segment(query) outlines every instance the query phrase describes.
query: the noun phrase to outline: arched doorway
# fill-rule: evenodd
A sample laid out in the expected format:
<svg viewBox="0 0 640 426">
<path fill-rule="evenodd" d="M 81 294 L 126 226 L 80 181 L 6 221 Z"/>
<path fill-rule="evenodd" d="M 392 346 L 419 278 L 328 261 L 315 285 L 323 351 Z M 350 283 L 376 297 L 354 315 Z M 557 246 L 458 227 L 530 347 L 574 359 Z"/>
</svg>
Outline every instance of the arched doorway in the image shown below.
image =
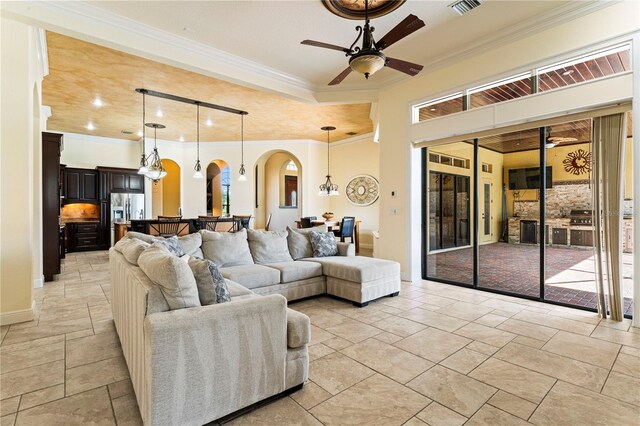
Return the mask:
<svg viewBox="0 0 640 426">
<path fill-rule="evenodd" d="M 162 159 L 162 163 L 167 175 L 156 183 L 152 183 L 152 217 L 156 217 L 159 215 L 164 215 L 173 216 L 181 214 L 181 170 L 179 165 L 174 161 L 170 159 Z"/>
<path fill-rule="evenodd" d="M 230 215 L 231 201 L 230 197 L 231 181 L 231 176 L 229 164 L 222 159 L 217 159 L 210 162 L 206 170 L 206 194 L 207 214 L 215 216 L 226 216 Z"/>
<path fill-rule="evenodd" d="M 278 150 L 268 152 L 262 155 L 255 164 L 256 188 L 256 194 L 254 214 L 256 228 L 264 228 L 269 216 L 272 215 L 269 230 L 283 230 L 288 226 L 294 227 L 301 214 L 303 201 L 302 186 L 302 166 L 298 158 L 288 151 Z"/>
</svg>

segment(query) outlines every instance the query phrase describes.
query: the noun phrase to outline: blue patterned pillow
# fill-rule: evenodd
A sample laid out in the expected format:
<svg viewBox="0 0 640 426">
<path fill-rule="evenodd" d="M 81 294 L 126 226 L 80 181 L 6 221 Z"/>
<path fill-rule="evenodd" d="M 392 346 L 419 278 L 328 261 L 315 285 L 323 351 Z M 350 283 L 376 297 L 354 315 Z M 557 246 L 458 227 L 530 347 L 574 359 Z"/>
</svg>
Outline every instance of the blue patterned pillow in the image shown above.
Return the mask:
<svg viewBox="0 0 640 426">
<path fill-rule="evenodd" d="M 229 302 L 231 300 L 230 295 L 226 281 L 219 271 L 216 265 L 211 260 L 203 260 L 193 257 L 189 257 L 188 264 L 194 275 L 198 289 L 198 293 L 200 301 L 203 306 L 219 303 Z"/>
<path fill-rule="evenodd" d="M 161 237 L 157 237 L 152 241 L 160 243 L 172 254 L 179 257 L 183 256 L 185 254 L 180 244 L 177 236 L 171 236 L 173 237 L 165 238 Z"/>
<path fill-rule="evenodd" d="M 338 255 L 337 242 L 333 233 L 329 232 L 325 232 L 311 231 L 309 234 L 313 251 L 314 257 L 323 257 L 334 256 Z"/>
</svg>

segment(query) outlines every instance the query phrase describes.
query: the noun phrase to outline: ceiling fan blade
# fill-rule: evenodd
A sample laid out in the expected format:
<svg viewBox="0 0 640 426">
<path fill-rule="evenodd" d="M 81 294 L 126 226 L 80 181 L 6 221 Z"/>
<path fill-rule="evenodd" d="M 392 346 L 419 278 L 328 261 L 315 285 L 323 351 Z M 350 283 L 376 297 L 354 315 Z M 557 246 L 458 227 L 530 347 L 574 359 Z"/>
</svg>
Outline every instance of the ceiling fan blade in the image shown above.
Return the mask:
<svg viewBox="0 0 640 426">
<path fill-rule="evenodd" d="M 317 41 L 311 40 L 305 40 L 300 43 L 302 44 L 312 46 L 329 49 L 345 52 L 343 53 L 351 53 L 351 50 L 346 48 L 335 45 Z"/>
<path fill-rule="evenodd" d="M 344 70 L 329 83 L 328 85 L 336 85 L 340 83 L 351 73 L 352 69 L 349 67 Z"/>
<path fill-rule="evenodd" d="M 388 47 L 411 34 L 421 28 L 425 26 L 425 23 L 415 15 L 411 14 L 391 30 L 388 33 L 375 43 L 375 47 L 380 50 L 384 49 Z"/>
<path fill-rule="evenodd" d="M 421 65 L 387 57 L 387 67 L 400 71 L 409 75 L 414 76 L 418 74 L 424 67 Z"/>
</svg>

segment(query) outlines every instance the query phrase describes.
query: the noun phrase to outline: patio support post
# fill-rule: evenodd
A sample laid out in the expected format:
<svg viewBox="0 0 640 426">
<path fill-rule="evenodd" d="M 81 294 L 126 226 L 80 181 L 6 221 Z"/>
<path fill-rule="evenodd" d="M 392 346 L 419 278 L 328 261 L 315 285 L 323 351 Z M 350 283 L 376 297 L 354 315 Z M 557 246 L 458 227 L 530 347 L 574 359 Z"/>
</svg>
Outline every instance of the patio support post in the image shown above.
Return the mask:
<svg viewBox="0 0 640 426">
<path fill-rule="evenodd" d="M 478 138 L 474 138 L 473 167 L 473 213 L 474 211 L 473 218 L 473 287 L 478 289 L 479 251 L 479 237 L 478 226 L 479 222 L 478 218 L 479 212 L 478 210 L 479 206 L 479 199 L 478 195 L 479 185 L 479 142 Z"/>
<path fill-rule="evenodd" d="M 540 152 L 540 164 L 539 203 L 540 214 L 539 221 L 540 271 L 540 286 L 539 297 L 542 302 L 545 297 L 545 240 L 546 228 L 545 224 L 546 220 L 546 127 L 540 127 L 539 131 L 540 143 L 539 154 Z"/>
<path fill-rule="evenodd" d="M 633 38 L 632 45 L 632 63 L 637 65 L 633 73 L 633 99 L 632 103 L 633 123 L 632 161 L 633 175 L 633 216 L 632 220 L 634 245 L 633 250 L 633 297 L 633 327 L 640 327 L 640 185 L 636 183 L 640 182 L 640 73 L 637 66 L 640 62 L 640 34 L 636 33 Z"/>
</svg>

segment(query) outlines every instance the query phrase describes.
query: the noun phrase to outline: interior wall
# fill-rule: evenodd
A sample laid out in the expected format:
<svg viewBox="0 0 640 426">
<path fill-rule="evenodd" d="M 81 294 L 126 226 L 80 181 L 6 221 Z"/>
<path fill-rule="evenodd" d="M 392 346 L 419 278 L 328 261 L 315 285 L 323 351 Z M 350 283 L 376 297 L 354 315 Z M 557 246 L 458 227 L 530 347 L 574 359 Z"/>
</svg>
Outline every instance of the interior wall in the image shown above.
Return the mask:
<svg viewBox="0 0 640 426">
<path fill-rule="evenodd" d="M 380 204 L 379 200 L 368 206 L 360 206 L 352 204 L 346 196 L 346 187 L 351 179 L 358 175 L 370 175 L 380 181 L 380 145 L 373 141 L 373 135 L 365 138 L 348 143 L 335 142 L 330 145 L 330 170 L 333 182 L 339 186 L 339 197 L 329 197 L 329 211 L 333 212 L 335 221 L 345 216 L 355 216 L 357 220 L 361 220 L 360 229 L 360 244 L 362 248 L 372 248 L 373 239 L 371 231 L 377 231 L 379 227 Z"/>
<path fill-rule="evenodd" d="M 291 154 L 283 152 L 276 152 L 268 157 L 265 163 L 264 170 L 265 170 L 264 185 L 265 203 L 266 209 L 264 213 L 265 217 L 272 213 L 270 226 L 269 230 L 284 230 L 288 226 L 295 228 L 295 221 L 299 219 L 300 215 L 300 202 L 298 207 L 294 208 L 283 206 L 283 184 L 282 169 L 285 164 L 292 160 L 299 162 Z"/>
<path fill-rule="evenodd" d="M 162 214 L 165 215 L 172 216 L 179 215 L 179 210 L 181 206 L 181 169 L 175 161 L 168 159 L 163 159 L 162 162 L 167 173 L 166 177 L 162 179 Z"/>
<path fill-rule="evenodd" d="M 454 90 L 489 81 L 507 73 L 557 57 L 568 55 L 573 51 L 639 30 L 640 3 L 632 2 L 621 2 L 552 27 L 505 45 L 493 48 L 486 48 L 480 53 L 459 58 L 455 63 L 445 64 L 439 68 L 424 71 L 417 76 L 380 90 L 378 106 L 380 125 L 380 139 L 381 175 L 380 257 L 400 261 L 404 280 L 417 280 L 421 278 L 421 243 L 420 232 L 415 232 L 421 227 L 420 176 L 420 150 L 410 147 L 411 105 L 420 100 L 444 95 Z"/>
<path fill-rule="evenodd" d="M 211 210 L 213 216 L 222 216 L 222 187 L 221 189 L 222 175 L 221 176 L 222 168 L 226 167 L 223 164 L 222 166 L 218 165 L 219 160 L 215 160 L 207 166 L 207 179 L 211 179 L 212 183 L 211 184 L 212 195 L 211 202 Z"/>
<path fill-rule="evenodd" d="M 42 238 L 37 229 L 42 223 L 41 209 L 35 209 L 39 205 L 35 200 L 41 193 L 41 181 L 34 180 L 39 176 L 37 169 L 40 165 L 39 154 L 41 141 L 39 115 L 41 104 L 41 82 L 43 77 L 36 46 L 34 28 L 3 17 L 0 24 L 1 29 L 0 46 L 1 97 L 0 120 L 3 124 L 0 131 L 0 192 L 3 200 L 0 209 L 0 321 L 2 325 L 33 319 L 32 304 L 32 290 L 35 280 L 40 280 L 42 273 L 39 266 L 42 254 L 41 245 L 34 245 L 33 238 Z"/>
</svg>

